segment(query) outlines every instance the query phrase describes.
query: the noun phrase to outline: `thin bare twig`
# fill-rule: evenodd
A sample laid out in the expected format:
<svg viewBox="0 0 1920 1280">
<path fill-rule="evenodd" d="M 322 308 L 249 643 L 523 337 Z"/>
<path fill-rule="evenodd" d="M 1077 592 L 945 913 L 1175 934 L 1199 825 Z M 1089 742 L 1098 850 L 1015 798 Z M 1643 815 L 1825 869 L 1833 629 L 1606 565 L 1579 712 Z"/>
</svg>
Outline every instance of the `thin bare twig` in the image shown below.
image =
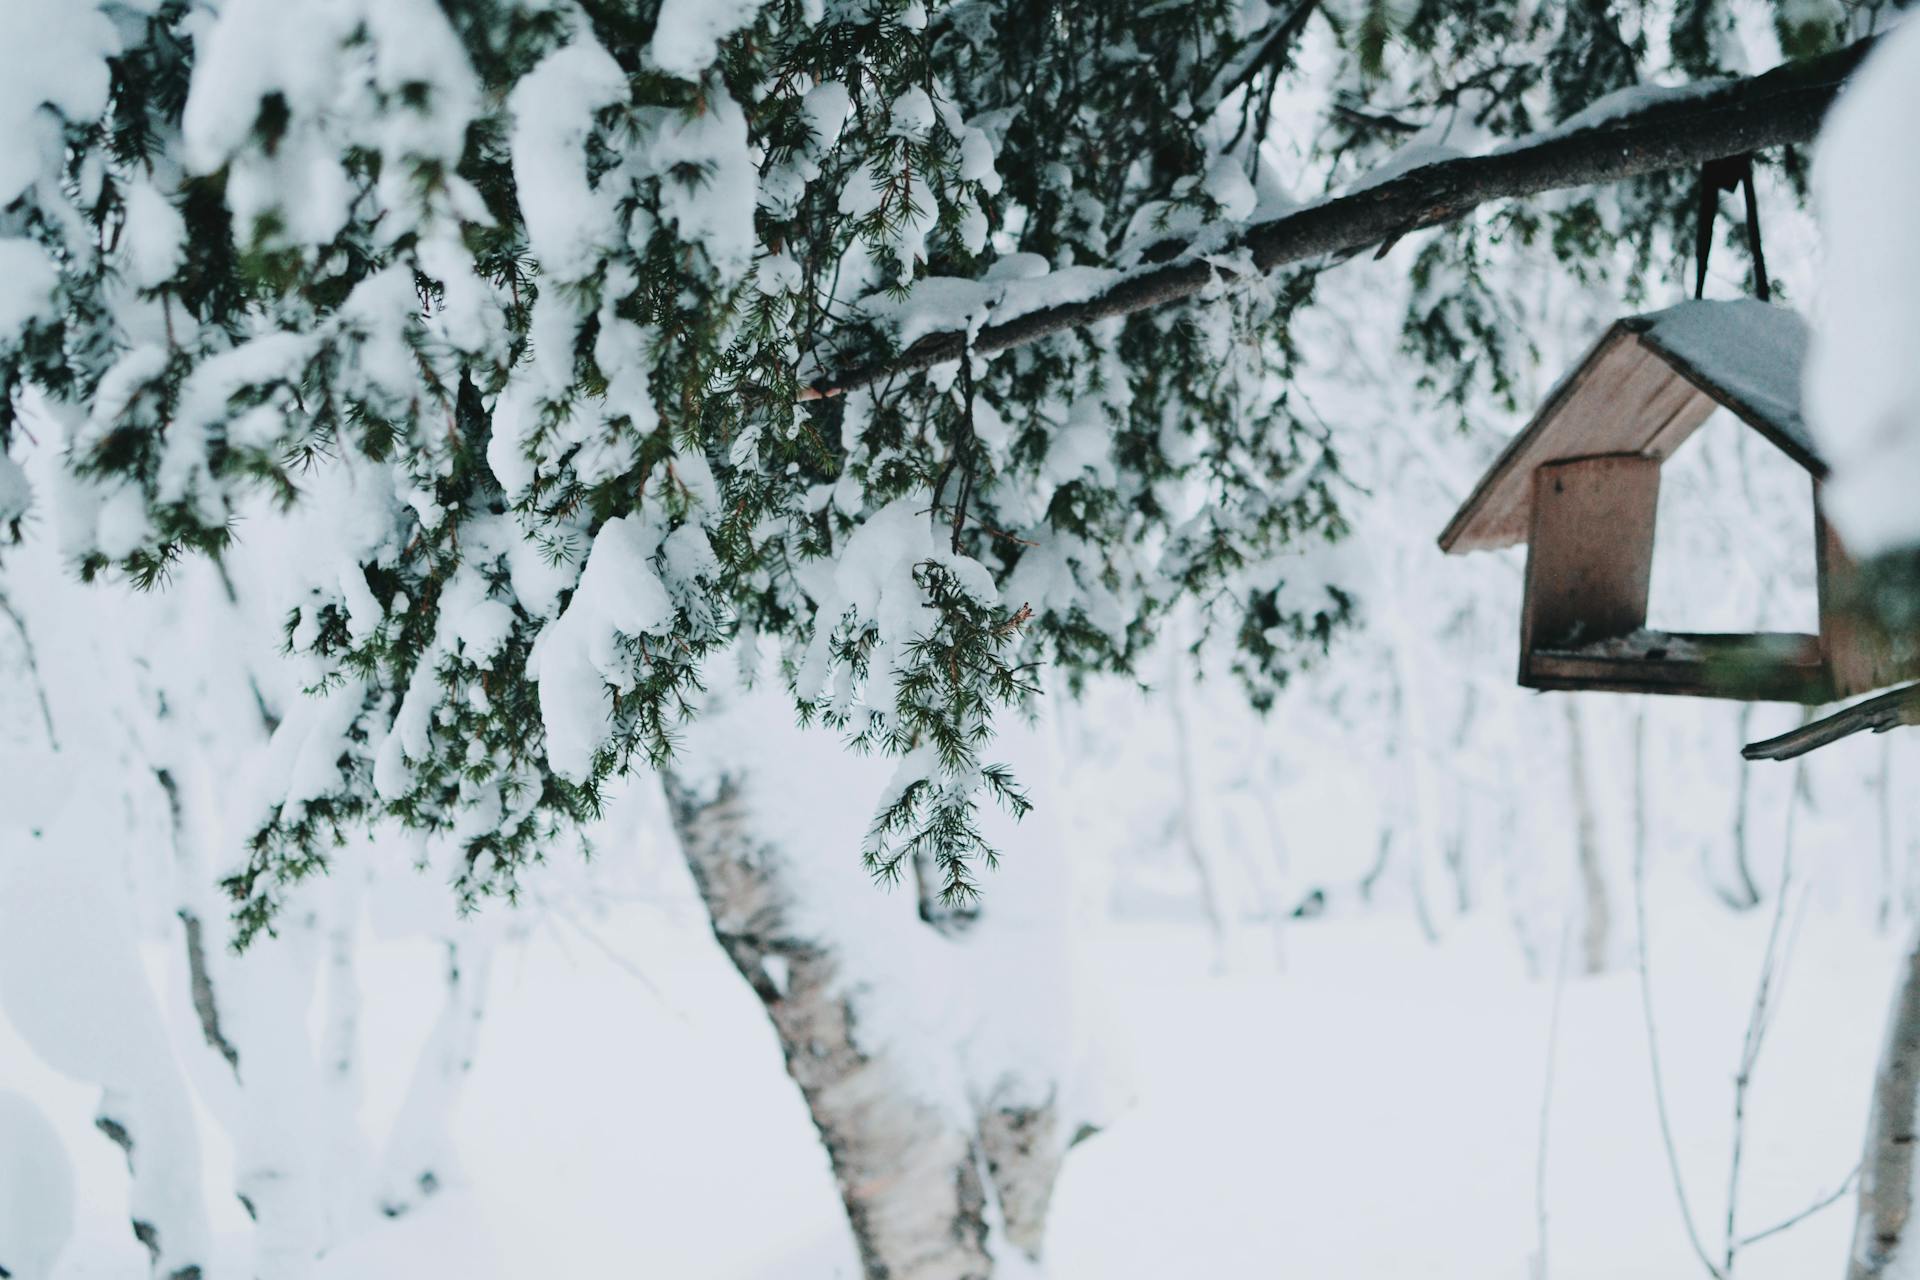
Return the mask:
<svg viewBox="0 0 1920 1280">
<path fill-rule="evenodd" d="M 1738 1244 L 1744 1248 L 1765 1240 L 1787 1230 L 1842 1199 L 1856 1182 L 1861 1170 L 1860 1164 L 1856 1164 L 1843 1181 L 1832 1191 L 1796 1213 L 1763 1230 L 1742 1238 Z"/>
<path fill-rule="evenodd" d="M 637 964 L 621 953 L 576 915 L 555 900 L 542 898 L 540 905 L 601 952 L 619 968 L 644 986 L 666 1010 L 683 1023 L 692 1026 L 692 1020 L 686 1012 L 669 1000 L 656 982 Z"/>
<path fill-rule="evenodd" d="M 1572 934 L 1573 914 L 1570 901 L 1564 911 L 1550 1010 L 1548 1037 L 1535 1165 L 1535 1209 L 1537 1241 L 1532 1280 L 1548 1280 L 1548 1214 L 1546 1194 L 1551 1112 L 1556 1071 L 1560 1024 Z"/>
<path fill-rule="evenodd" d="M 35 648 L 24 620 L 11 603 L 4 591 L 0 591 L 0 613 L 4 613 L 12 623 L 20 638 L 27 670 L 36 695 L 50 749 L 58 752 L 59 744 L 44 683 L 39 670 Z"/>
<path fill-rule="evenodd" d="M 1745 1138 L 1745 1117 L 1747 1097 L 1772 1019 L 1775 982 L 1783 977 L 1785 960 L 1779 949 L 1782 927 L 1786 918 L 1791 883 L 1795 817 L 1800 795 L 1799 777 L 1790 789 L 1778 882 L 1775 889 L 1776 900 L 1735 1079 L 1733 1128 L 1729 1161 L 1729 1180 L 1723 1246 L 1723 1265 L 1726 1275 L 1732 1275 L 1741 1242 L 1737 1227 L 1737 1215 Z M 1804 771 L 1804 760 L 1798 770 Z"/>
<path fill-rule="evenodd" d="M 1635 849 L 1632 872 L 1633 895 L 1636 926 L 1636 959 L 1658 1124 L 1673 1186 L 1689 1242 L 1702 1265 L 1714 1280 L 1725 1280 L 1724 1274 L 1709 1256 L 1695 1223 L 1687 1196 L 1669 1116 L 1658 1044 L 1650 970 L 1646 904 L 1645 866 L 1646 850 L 1644 844 Z"/>
</svg>

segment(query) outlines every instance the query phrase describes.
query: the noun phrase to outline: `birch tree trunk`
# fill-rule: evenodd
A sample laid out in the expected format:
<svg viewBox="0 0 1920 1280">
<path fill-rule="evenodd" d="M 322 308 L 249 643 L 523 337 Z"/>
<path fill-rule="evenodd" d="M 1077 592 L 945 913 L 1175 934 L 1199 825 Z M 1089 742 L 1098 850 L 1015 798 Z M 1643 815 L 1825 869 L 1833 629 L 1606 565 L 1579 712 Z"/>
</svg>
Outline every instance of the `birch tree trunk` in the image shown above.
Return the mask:
<svg viewBox="0 0 1920 1280">
<path fill-rule="evenodd" d="M 1915 1112 L 1920 1111 L 1920 931 L 1908 945 L 1901 980 L 1894 999 L 1875 1083 L 1861 1168 L 1857 1219 L 1848 1271 L 1849 1280 L 1864 1280 L 1910 1274 L 1919 1255 L 1907 1237 L 1914 1208 L 1915 1143 L 1920 1131 Z"/>
<path fill-rule="evenodd" d="M 814 813 L 790 816 L 766 794 L 781 753 L 760 751 L 746 764 L 731 756 L 695 781 L 686 772 L 665 775 L 668 812 L 719 944 L 763 1005 L 774 1027 L 788 1070 L 824 1143 L 867 1280 L 988 1280 L 1016 1261 L 1039 1259 L 1050 1197 L 1068 1143 L 1057 1086 L 1025 1071 L 961 1061 L 965 1054 L 941 1034 L 905 1039 L 899 1020 L 874 1015 L 873 993 L 942 1012 L 925 1025 L 946 1027 L 972 1044 L 994 1041 L 992 1032 L 968 1032 L 966 1015 L 946 1012 L 956 990 L 975 985 L 965 953 L 980 944 L 980 929 L 959 940 L 938 921 L 922 922 L 914 904 L 872 885 L 837 883 L 851 909 L 842 914 L 821 900 L 820 881 L 834 878 L 841 865 L 814 864 L 801 849 L 817 847 L 859 877 L 857 822 L 844 846 L 819 828 L 865 817 L 873 798 L 856 787 L 811 796 Z M 811 750 L 837 753 L 835 744 L 822 741 Z M 986 917 L 992 918 L 994 887 L 989 887 Z"/>
</svg>

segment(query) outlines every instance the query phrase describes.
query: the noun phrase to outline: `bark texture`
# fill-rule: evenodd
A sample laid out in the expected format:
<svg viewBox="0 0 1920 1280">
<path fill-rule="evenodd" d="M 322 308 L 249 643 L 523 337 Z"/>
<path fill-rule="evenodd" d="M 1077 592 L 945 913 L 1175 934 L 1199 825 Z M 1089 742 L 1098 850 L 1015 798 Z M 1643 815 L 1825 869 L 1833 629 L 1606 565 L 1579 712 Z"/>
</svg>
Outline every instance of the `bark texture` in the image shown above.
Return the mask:
<svg viewBox="0 0 1920 1280">
<path fill-rule="evenodd" d="M 995 1099 L 978 1117 L 980 1146 L 999 1208 L 1006 1238 L 1030 1257 L 1038 1260 L 1044 1238 L 1046 1217 L 1065 1145 L 1059 1134 L 1059 1113 L 1051 1101 L 1026 1106 L 1010 1096 Z"/>
<path fill-rule="evenodd" d="M 1848 1273 L 1849 1280 L 1870 1280 L 1909 1272 L 1914 1247 L 1906 1237 L 1914 1209 L 1916 1120 L 1920 1092 L 1920 932 L 1909 944 L 1899 987 L 1895 996 L 1881 1059 L 1877 1072 L 1860 1175 L 1859 1206 Z"/>
<path fill-rule="evenodd" d="M 1793 759 L 1862 731 L 1882 733 L 1899 726 L 1920 724 L 1920 685 L 1910 685 L 1867 699 L 1781 735 L 1743 747 L 1742 756 L 1749 760 L 1784 760 Z"/>
<path fill-rule="evenodd" d="M 1832 99 L 1873 42 L 1869 39 L 1828 55 L 1787 63 L 1763 74 L 1649 107 L 1620 120 L 1492 154 L 1431 163 L 1359 192 L 1313 204 L 1227 236 L 1209 235 L 1196 244 L 1172 243 L 1148 250 L 1149 265 L 1122 276 L 1108 290 L 1083 302 L 1045 308 L 982 327 L 971 338 L 963 331 L 929 333 L 896 357 L 871 365 L 842 369 L 813 383 L 805 398 L 837 394 L 959 358 L 965 351 L 986 355 L 1070 330 L 1196 297 L 1233 272 L 1218 264 L 1244 250 L 1258 272 L 1392 242 L 1410 232 L 1456 220 L 1484 203 L 1612 182 L 1812 140 Z"/>
<path fill-rule="evenodd" d="M 997 1235 L 1036 1259 L 1061 1150 L 1053 1105 L 1019 1103 L 1009 1094 L 988 1098 L 970 1125 L 923 1099 L 899 1064 L 881 1048 L 862 1043 L 858 1015 L 848 993 L 855 984 L 829 939 L 806 936 L 796 926 L 790 870 L 777 845 L 755 831 L 745 792 L 751 779 L 730 776 L 711 794 L 699 794 L 670 775 L 665 786 L 673 822 L 718 942 L 767 1009 L 788 1066 L 826 1148 L 867 1280 L 986 1280 L 994 1274 Z"/>
</svg>

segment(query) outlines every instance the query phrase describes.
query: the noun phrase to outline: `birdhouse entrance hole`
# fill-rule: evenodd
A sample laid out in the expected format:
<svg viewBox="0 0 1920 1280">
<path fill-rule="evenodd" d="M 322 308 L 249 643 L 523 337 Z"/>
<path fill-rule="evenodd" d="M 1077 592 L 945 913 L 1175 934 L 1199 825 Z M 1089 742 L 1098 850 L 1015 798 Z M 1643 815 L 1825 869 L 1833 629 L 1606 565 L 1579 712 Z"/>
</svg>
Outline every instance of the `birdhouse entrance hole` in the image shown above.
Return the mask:
<svg viewBox="0 0 1920 1280">
<path fill-rule="evenodd" d="M 1744 426 L 1727 410 L 1717 410 L 1665 463 L 1661 475 L 1647 626 L 1655 631 L 1725 633 L 1748 631 L 1818 634 L 1820 627 L 1815 548 L 1815 487 L 1806 471 Z"/>
</svg>

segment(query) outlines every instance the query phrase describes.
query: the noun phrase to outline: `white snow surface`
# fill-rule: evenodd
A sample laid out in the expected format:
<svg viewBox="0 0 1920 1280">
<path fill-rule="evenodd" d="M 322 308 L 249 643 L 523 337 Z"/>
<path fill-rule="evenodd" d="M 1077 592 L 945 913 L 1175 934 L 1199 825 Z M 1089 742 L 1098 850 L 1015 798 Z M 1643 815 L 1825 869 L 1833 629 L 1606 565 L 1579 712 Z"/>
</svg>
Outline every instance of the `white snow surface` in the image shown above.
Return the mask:
<svg viewBox="0 0 1920 1280">
<path fill-rule="evenodd" d="M 1884 38 L 1842 93 L 1827 119 L 1815 152 L 1814 193 L 1825 251 L 1806 389 L 1807 417 L 1834 471 L 1826 506 L 1850 551 L 1863 556 L 1920 543 L 1920 358 L 1920 236 L 1914 235 L 1913 211 L 1920 206 L 1920 149 L 1914 146 L 1909 122 L 1920 116 L 1920 23 L 1905 22 Z"/>
<path fill-rule="evenodd" d="M 62 149 L 57 116 L 77 121 L 94 118 L 105 108 L 109 87 L 108 57 L 120 49 L 113 22 L 98 6 L 85 0 L 10 0 L 0 11 L 0 207 L 10 203 L 39 177 L 43 162 L 57 161 Z"/>
<path fill-rule="evenodd" d="M 55 291 L 59 278 L 53 264 L 37 244 L 20 237 L 0 237 L 0 341 L 11 341 L 31 321 L 52 318 L 56 313 Z"/>
<path fill-rule="evenodd" d="M 963 329 L 973 334 L 989 322 L 999 323 L 1050 307 L 1087 301 L 1108 290 L 1123 274 L 1108 268 L 1073 266 L 1052 270 L 1036 254 L 1009 255 L 1023 265 L 1018 268 L 1003 268 L 997 261 L 980 280 L 926 275 L 914 281 L 903 300 L 877 292 L 861 303 L 867 314 L 892 328 L 902 347 L 929 333 Z"/>
<path fill-rule="evenodd" d="M 819 623 L 794 681 L 798 696 L 810 702 L 825 695 L 832 666 L 831 645 L 835 626 L 847 620 L 857 629 L 872 628 L 876 634 L 864 688 L 857 690 L 844 680 L 832 693 L 836 708 L 845 711 L 856 704 L 882 718 L 893 713 L 898 661 L 911 643 L 930 634 L 939 618 L 914 576 L 917 566 L 930 562 L 949 570 L 968 594 L 983 602 L 998 602 L 1000 593 L 983 565 L 940 544 L 922 498 L 899 498 L 862 522 L 833 559 L 802 564 L 797 571 L 818 609 Z"/>
<path fill-rule="evenodd" d="M 208 1226 L 201 1201 L 199 1135 L 164 1022 L 142 966 L 113 813 L 81 788 L 69 787 L 43 830 L 0 820 L 0 1012 L 41 1061 L 70 1078 L 100 1087 L 100 1112 L 126 1127 L 136 1145 L 128 1213 L 160 1229 L 165 1260 L 189 1264 L 206 1257 Z M 98 761 L 72 760 L 65 767 L 76 774 L 100 769 Z M 48 1212 L 58 1209 L 57 1186 L 42 1191 Z M 58 1179 L 58 1163 L 44 1170 L 50 1182 Z M 52 1243 L 51 1223 L 39 1246 Z M 0 1240 L 1 1263 L 8 1241 Z"/>
<path fill-rule="evenodd" d="M 1799 443 L 1811 444 L 1801 413 L 1802 381 L 1809 335 L 1805 322 L 1792 309 L 1749 298 L 1722 300 L 1692 300 L 1642 318 L 1650 322 L 1645 338 L 1703 375 L 1767 423 Z"/>
<path fill-rule="evenodd" d="M 611 708 L 608 687 L 630 688 L 630 660 L 617 649 L 620 638 L 663 634 L 673 622 L 674 605 L 649 560 L 660 543 L 657 531 L 650 531 L 635 516 L 610 519 L 597 535 L 578 585 L 564 612 L 540 634 L 529 662 L 529 673 L 537 678 L 548 762 L 562 777 L 583 782 L 591 773 L 593 757 L 608 735 Z"/>
<path fill-rule="evenodd" d="M 585 146 L 597 110 L 626 98 L 626 75 L 608 52 L 583 31 L 567 46 L 551 54 L 516 84 L 508 100 L 514 116 L 512 159 L 517 193 L 531 251 L 547 273 L 565 281 L 590 272 L 601 247 L 611 242 L 615 233 L 609 204 L 597 195 L 587 176 Z"/>
<path fill-rule="evenodd" d="M 0 1088 L 0 1266 L 15 1280 L 49 1280 L 72 1234 L 74 1218 L 74 1174 L 60 1135 L 43 1111 L 30 1097 Z"/>
<path fill-rule="evenodd" d="M 702 180 L 692 184 L 666 177 L 661 188 L 661 214 L 686 241 L 703 246 L 714 265 L 729 279 L 741 276 L 752 259 L 756 242 L 752 216 L 757 198 L 755 161 L 748 143 L 745 117 L 739 105 L 719 85 L 708 89 L 704 110 L 696 114 L 659 111 L 646 157 L 656 173 L 669 174 L 680 164 L 694 164 L 704 169 Z"/>
<path fill-rule="evenodd" d="M 752 22 L 760 7 L 761 0 L 665 0 L 661 6 L 653 38 L 648 48 L 649 59 L 662 70 L 685 79 L 697 79 L 715 59 L 720 41 Z"/>
<path fill-rule="evenodd" d="M 1097 1033 L 1098 1059 L 1122 1102 L 1068 1158 L 1045 1247 L 1053 1280 L 1162 1280 L 1169 1275 L 1417 1275 L 1456 1280 L 1525 1272 L 1537 1241 L 1532 1199 L 1554 977 L 1530 977 L 1492 909 L 1430 944 L 1403 910 L 1345 911 L 1285 928 L 1282 966 L 1247 953 L 1227 975 L 1209 973 L 1207 940 L 1178 860 L 1167 851 L 1142 865 L 1133 854 L 1092 859 L 1073 883 L 1087 925 L 1070 943 L 1081 982 L 1071 1028 L 1039 1026 L 1049 1044 Z M 449 1270 L 478 1279 L 619 1272 L 716 1280 L 857 1280 L 860 1270 L 816 1136 L 759 1006 L 718 948 L 654 821 L 624 808 L 589 895 L 575 899 L 560 873 L 540 888 L 554 908 L 499 964 L 457 1136 L 461 1174 L 408 1216 L 388 1222 L 365 1204 L 314 1270 L 318 1280 L 411 1280 Z M 1684 1273 L 1689 1261 L 1653 1116 L 1637 990 L 1628 970 L 1564 983 L 1545 1184 L 1552 1275 L 1574 1280 Z M 1853 1164 L 1896 946 L 1830 900 L 1824 876 L 1799 928 L 1795 963 L 1753 1098 L 1741 1221 L 1758 1231 L 1829 1193 Z M 1690 852 L 1652 884 L 1656 1004 L 1680 1161 L 1703 1219 L 1723 1212 L 1729 1077 L 1767 924 L 1764 913 L 1729 914 L 1689 880 Z M 424 940 L 399 939 L 361 949 L 369 1125 L 396 1113 L 408 1084 L 406 1056 L 436 1017 L 444 955 Z M 83 1173 L 75 1241 L 54 1280 L 110 1280 L 144 1273 L 144 1258 L 116 1215 L 117 1154 L 87 1128 L 89 1101 L 24 1065 L 17 1079 L 53 1117 Z M 875 1019 L 912 1016 L 950 1043 L 970 1028 L 937 1020 L 990 1002 L 1013 981 L 1022 1015 L 1050 1016 L 1028 965 L 973 976 L 1000 943 L 896 951 L 899 984 L 932 977 L 938 999 L 891 1011 L 887 995 L 862 1006 Z M 1090 759 L 1069 792 L 1049 794 L 1066 827 L 1009 845 L 1005 874 L 1053 874 L 1073 841 L 1134 819 L 1151 779 L 1116 794 Z M 1787 1280 L 1833 1268 L 1846 1252 L 1851 1200 L 1742 1255 L 1742 1275 Z M 809 870 L 833 873 L 814 910 L 856 906 L 884 944 L 913 917 L 909 894 L 879 894 L 825 851 L 837 832 L 788 825 Z M 750 760 L 783 770 L 767 803 L 845 781 L 831 740 L 792 731 L 782 710 L 772 722 L 735 721 L 771 739 Z M 249 1224 L 235 1212 L 222 1234 L 215 1280 L 247 1275 Z M 1376 1194 L 1402 1206 L 1404 1230 L 1378 1230 Z M 965 1072 L 945 1066 L 924 1088 L 965 1088 Z M 1325 795 L 1283 808 L 1289 823 L 1328 806 Z M 0 1064 L 15 1047 L 0 1023 Z"/>
<path fill-rule="evenodd" d="M 32 505 L 32 490 L 24 471 L 9 457 L 0 453 L 0 525 L 6 524 L 26 514 Z"/>
<path fill-rule="evenodd" d="M 164 194 L 150 182 L 141 181 L 130 186 L 125 195 L 125 221 L 121 240 L 131 282 L 142 288 L 151 288 L 170 278 L 184 260 L 186 233 L 185 220 Z"/>
<path fill-rule="evenodd" d="M 1730 81 L 1717 78 L 1707 78 L 1677 85 L 1639 84 L 1626 86 L 1601 96 L 1579 111 L 1550 127 L 1504 145 L 1498 150 L 1509 151 L 1561 138 L 1580 131 L 1614 123 L 1654 108 L 1709 96 L 1722 91 Z"/>
</svg>

